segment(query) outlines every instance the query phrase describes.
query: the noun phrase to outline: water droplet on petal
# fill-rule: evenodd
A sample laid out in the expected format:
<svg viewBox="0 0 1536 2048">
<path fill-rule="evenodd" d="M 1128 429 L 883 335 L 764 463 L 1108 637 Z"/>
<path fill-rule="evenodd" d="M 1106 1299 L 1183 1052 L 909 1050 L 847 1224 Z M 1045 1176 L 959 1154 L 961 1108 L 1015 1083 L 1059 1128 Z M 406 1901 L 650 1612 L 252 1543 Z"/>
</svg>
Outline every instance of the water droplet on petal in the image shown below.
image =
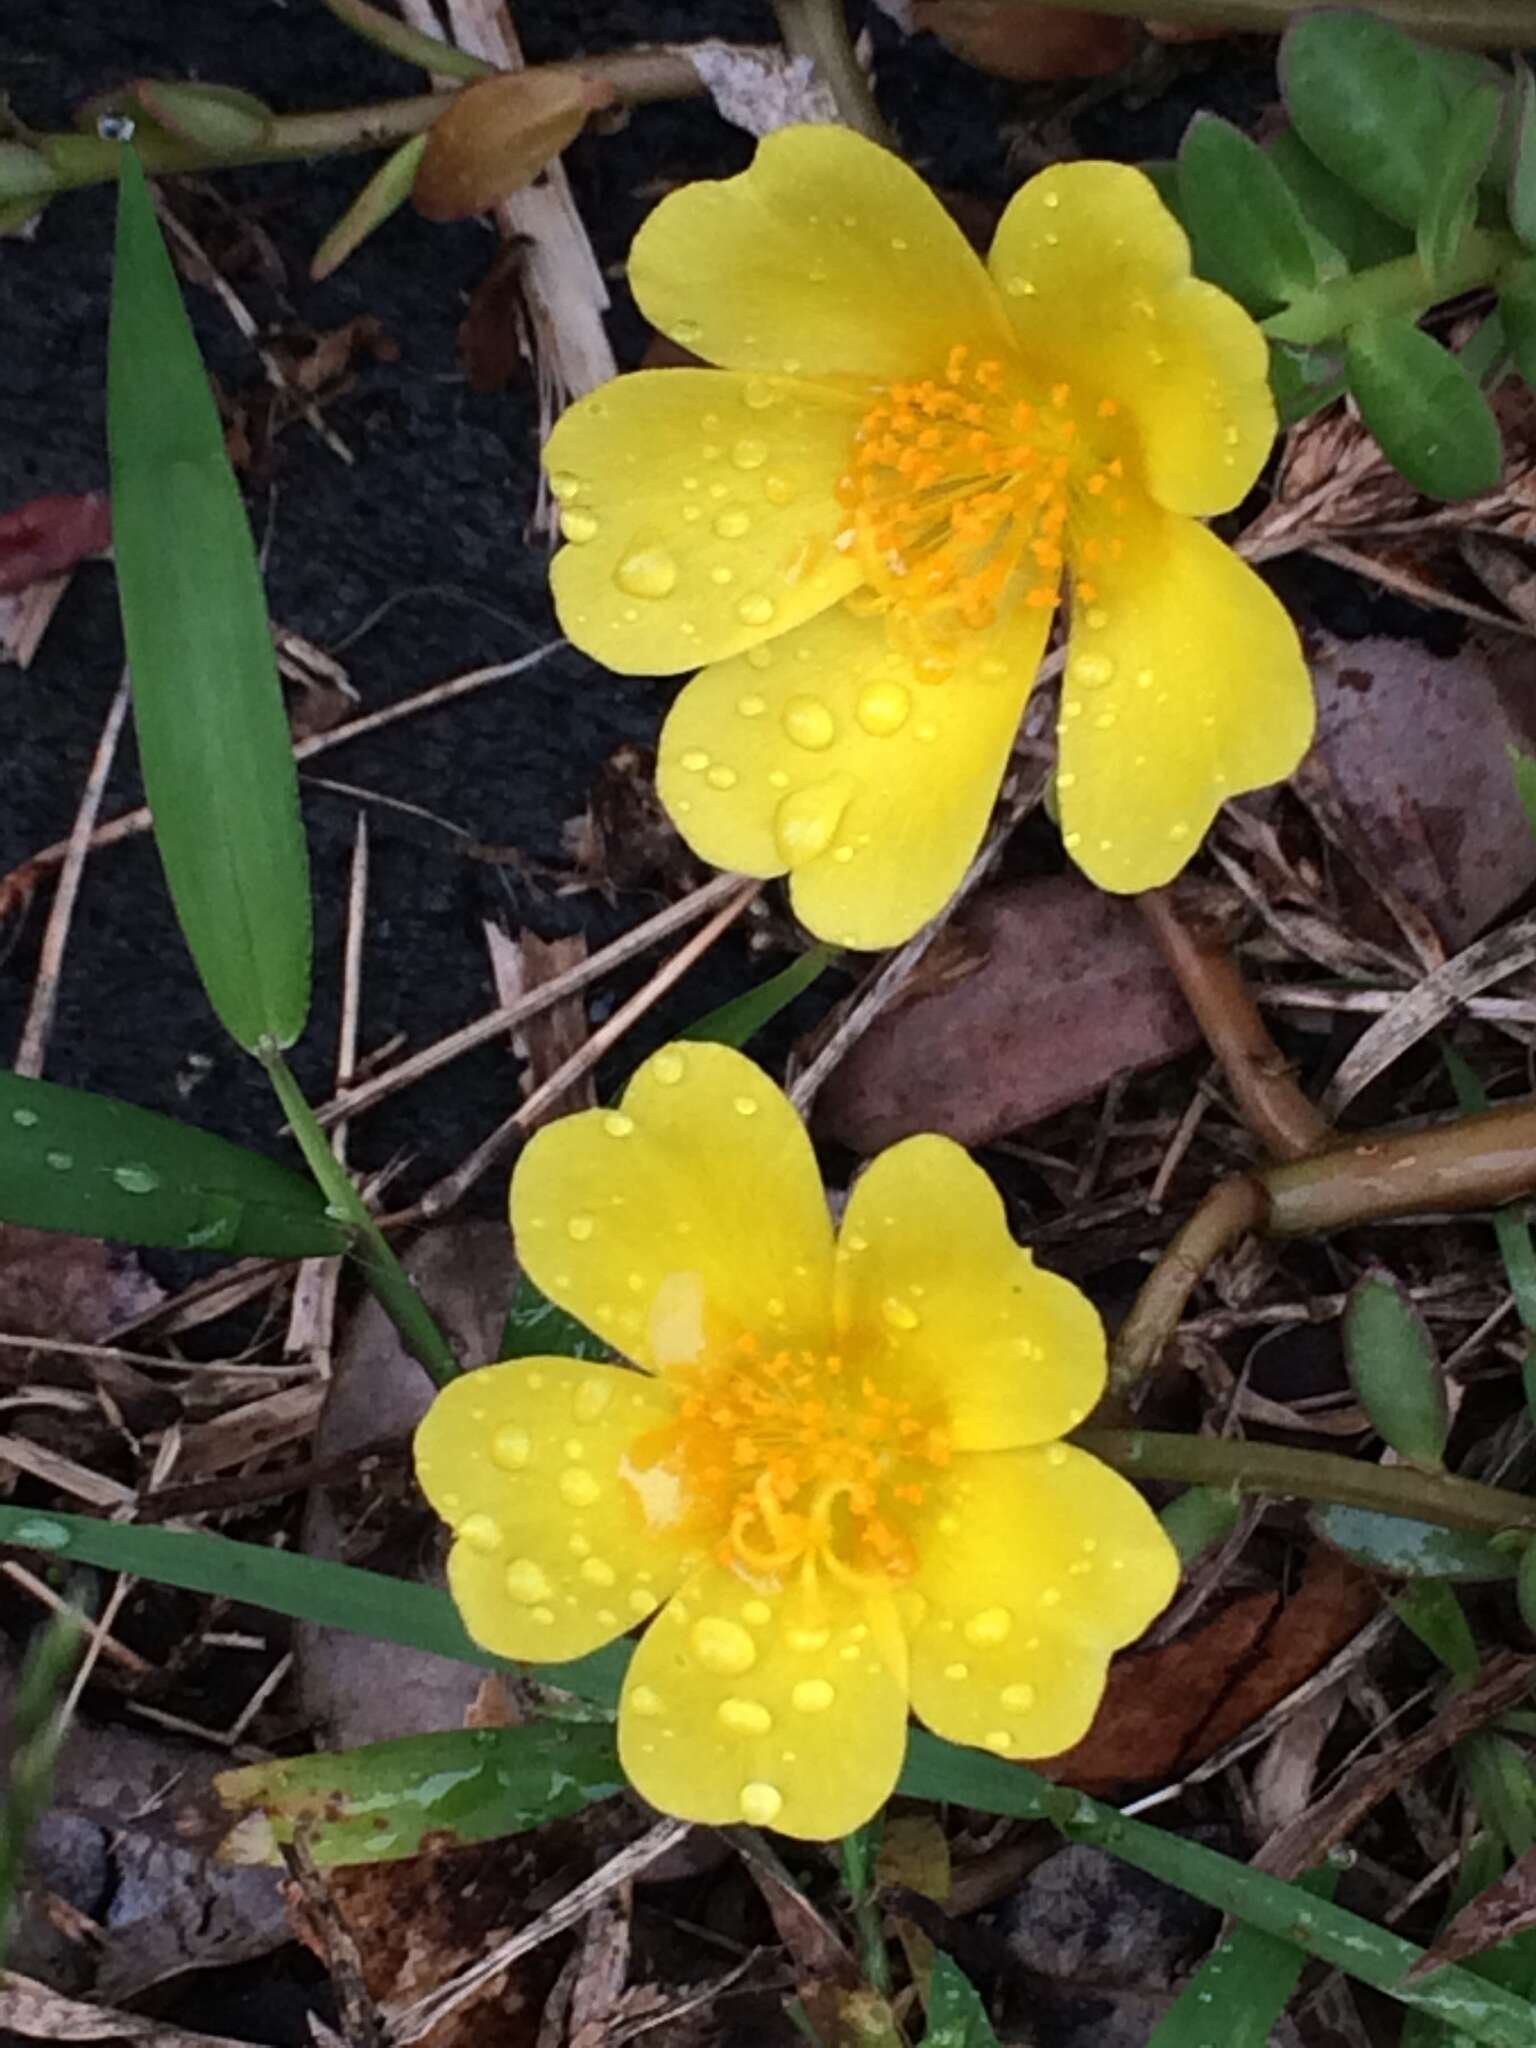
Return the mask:
<svg viewBox="0 0 1536 2048">
<path fill-rule="evenodd" d="M 528 1433 L 520 1428 L 509 1426 L 498 1430 L 492 1439 L 491 1457 L 496 1464 L 506 1470 L 520 1470 L 528 1464 L 531 1453 L 531 1443 Z"/>
<path fill-rule="evenodd" d="M 773 1726 L 771 1712 L 759 1702 L 735 1697 L 722 1701 L 717 1709 L 717 1718 L 723 1727 L 735 1734 L 750 1736 L 760 1736 L 768 1733 Z"/>
<path fill-rule="evenodd" d="M 614 573 L 618 586 L 630 596 L 654 600 L 666 597 L 676 585 L 678 573 L 676 561 L 665 549 L 653 546 L 644 546 L 633 549 L 623 557 Z"/>
<path fill-rule="evenodd" d="M 568 542 L 579 546 L 590 542 L 596 538 L 600 530 L 599 522 L 591 512 L 579 507 L 567 506 L 561 510 L 559 522 L 561 534 Z"/>
<path fill-rule="evenodd" d="M 631 1688 L 622 1702 L 632 1713 L 648 1718 L 659 1717 L 664 1710 L 663 1702 L 659 1694 L 650 1686 L 641 1685 Z"/>
<path fill-rule="evenodd" d="M 766 1602 L 759 1600 L 749 1600 L 742 1606 L 742 1619 L 755 1627 L 765 1627 L 772 1621 L 772 1610 Z"/>
<path fill-rule="evenodd" d="M 615 1112 L 605 1116 L 603 1127 L 608 1136 L 618 1139 L 626 1138 L 633 1134 L 635 1128 L 634 1121 L 631 1117 L 621 1112 Z"/>
<path fill-rule="evenodd" d="M 530 1605 L 549 1599 L 554 1591 L 545 1573 L 535 1560 L 525 1557 L 514 1560 L 507 1568 L 504 1578 L 505 1588 L 510 1597 L 524 1604 Z"/>
<path fill-rule="evenodd" d="M 570 1217 L 567 1224 L 568 1235 L 576 1242 L 587 1242 L 592 1236 L 595 1228 L 595 1218 L 588 1213 L 578 1212 Z"/>
<path fill-rule="evenodd" d="M 1112 681 L 1116 672 L 1115 662 L 1110 657 L 1096 654 L 1083 654 L 1076 657 L 1071 663 L 1068 671 L 1070 680 L 1074 685 L 1091 689 L 1103 687 Z"/>
<path fill-rule="evenodd" d="M 918 1327 L 920 1319 L 915 1310 L 896 1296 L 886 1298 L 882 1305 L 882 1314 L 887 1324 L 894 1329 L 908 1332 Z"/>
<path fill-rule="evenodd" d="M 657 1081 L 664 1085 L 675 1086 L 683 1080 L 686 1072 L 686 1062 L 682 1053 L 669 1049 L 658 1053 L 652 1063 L 652 1071 Z"/>
<path fill-rule="evenodd" d="M 713 522 L 713 530 L 720 537 L 726 539 L 740 538 L 750 530 L 751 522 L 749 514 L 737 507 L 720 513 Z"/>
<path fill-rule="evenodd" d="M 738 699 L 736 708 L 740 716 L 747 718 L 755 718 L 761 716 L 767 708 L 766 700 L 757 694 L 747 694 Z"/>
<path fill-rule="evenodd" d="M 612 1565 L 597 1557 L 589 1557 L 580 1565 L 580 1576 L 587 1583 L 599 1588 L 610 1588 L 615 1582 L 616 1574 Z"/>
<path fill-rule="evenodd" d="M 1009 1711 L 1022 1712 L 1029 1710 L 1034 1704 L 1036 1696 L 1034 1686 L 1022 1682 L 1009 1685 L 1001 1692 L 1001 1702 Z"/>
<path fill-rule="evenodd" d="M 611 1397 L 612 1390 L 611 1385 L 606 1379 L 594 1377 L 582 1382 L 575 1391 L 572 1401 L 573 1412 L 578 1422 L 589 1423 L 597 1419 L 605 1410 Z"/>
<path fill-rule="evenodd" d="M 849 801 L 849 786 L 844 779 L 809 785 L 784 797 L 776 808 L 773 824 L 775 843 L 787 867 L 795 867 L 823 853 L 833 841 Z"/>
<path fill-rule="evenodd" d="M 551 494 L 558 503 L 564 504 L 578 494 L 581 484 L 578 476 L 568 471 L 554 471 L 549 478 L 549 487 Z"/>
<path fill-rule="evenodd" d="M 755 626 L 765 625 L 771 622 L 776 612 L 774 601 L 766 595 L 758 593 L 742 598 L 736 606 L 737 615 L 744 623 Z"/>
<path fill-rule="evenodd" d="M 657 1604 L 655 1597 L 643 1589 L 637 1588 L 628 1595 L 628 1605 L 632 1614 L 639 1618 L 644 1618 L 654 1611 Z"/>
<path fill-rule="evenodd" d="M 967 1640 L 979 1647 L 991 1647 L 1002 1643 L 1011 1631 L 1013 1618 L 1009 1610 L 999 1605 L 977 1613 L 965 1624 L 964 1631 Z"/>
<path fill-rule="evenodd" d="M 907 721 L 911 708 L 911 697 L 904 685 L 895 681 L 876 681 L 865 686 L 856 702 L 855 715 L 861 727 L 872 736 L 888 736 L 898 731 Z"/>
<path fill-rule="evenodd" d="M 1084 610 L 1084 622 L 1087 627 L 1094 630 L 1101 630 L 1108 624 L 1109 614 L 1103 606 L 1091 605 Z"/>
<path fill-rule="evenodd" d="M 791 1694 L 792 1703 L 797 1711 L 809 1714 L 822 1712 L 832 1705 L 836 1696 L 834 1687 L 826 1679 L 811 1678 L 796 1682 Z"/>
<path fill-rule="evenodd" d="M 757 1659 L 756 1645 L 747 1630 L 738 1623 L 722 1617 L 705 1617 L 693 1625 L 690 1638 L 694 1654 L 705 1669 L 722 1676 L 737 1676 L 750 1669 Z"/>
<path fill-rule="evenodd" d="M 768 460 L 769 450 L 767 443 L 760 439 L 749 437 L 740 440 L 732 447 L 730 459 L 736 468 L 749 471 L 760 467 Z"/>
<path fill-rule="evenodd" d="M 830 709 L 821 699 L 802 694 L 791 697 L 786 703 L 782 713 L 782 724 L 787 735 L 796 745 L 811 751 L 821 751 L 830 746 L 836 736 L 836 723 Z"/>
<path fill-rule="evenodd" d="M 680 346 L 691 349 L 695 348 L 702 337 L 702 329 L 696 321 L 689 319 L 679 319 L 674 322 L 670 330 L 671 336 Z"/>
<path fill-rule="evenodd" d="M 502 1528 L 490 1515 L 483 1513 L 472 1513 L 460 1524 L 455 1532 L 458 1539 L 472 1550 L 484 1554 L 492 1553 L 502 1545 L 504 1538 Z"/>
<path fill-rule="evenodd" d="M 774 1785 L 761 1781 L 752 1781 L 742 1787 L 739 1797 L 739 1809 L 743 1819 L 752 1826 L 770 1826 L 783 1808 L 783 1795 Z"/>
<path fill-rule="evenodd" d="M 745 658 L 749 666 L 759 670 L 765 669 L 770 666 L 773 658 L 772 651 L 766 646 L 760 645 L 747 650 Z"/>
<path fill-rule="evenodd" d="M 969 1677 L 969 1666 L 962 1662 L 953 1662 L 945 1666 L 944 1676 L 952 1682 L 962 1682 Z"/>
<path fill-rule="evenodd" d="M 1013 1746 L 1013 1738 L 1010 1731 L 1004 1730 L 988 1731 L 984 1738 L 985 1746 L 996 1753 L 1007 1754 Z"/>
<path fill-rule="evenodd" d="M 813 1654 L 825 1648 L 830 1640 L 830 1634 L 826 1628 L 808 1627 L 792 1627 L 786 1630 L 785 1639 L 789 1648 L 803 1654 Z"/>
<path fill-rule="evenodd" d="M 797 488 L 793 479 L 782 472 L 770 472 L 764 477 L 762 486 L 765 497 L 775 506 L 785 506 L 792 502 L 797 494 Z"/>
<path fill-rule="evenodd" d="M 765 378 L 753 377 L 748 380 L 742 392 L 743 403 L 750 409 L 763 410 L 772 406 L 776 401 L 776 393 L 773 387 Z"/>
<path fill-rule="evenodd" d="M 686 771 L 692 773 L 701 773 L 708 768 L 710 760 L 708 753 L 701 749 L 688 749 L 679 758 L 679 765 Z"/>
<path fill-rule="evenodd" d="M 572 1466 L 563 1471 L 558 1482 L 560 1495 L 570 1505 L 578 1507 L 591 1506 L 600 1494 L 599 1484 L 590 1472 L 580 1466 Z M 601 1582 L 607 1584 L 612 1583 L 611 1577 Z"/>
</svg>

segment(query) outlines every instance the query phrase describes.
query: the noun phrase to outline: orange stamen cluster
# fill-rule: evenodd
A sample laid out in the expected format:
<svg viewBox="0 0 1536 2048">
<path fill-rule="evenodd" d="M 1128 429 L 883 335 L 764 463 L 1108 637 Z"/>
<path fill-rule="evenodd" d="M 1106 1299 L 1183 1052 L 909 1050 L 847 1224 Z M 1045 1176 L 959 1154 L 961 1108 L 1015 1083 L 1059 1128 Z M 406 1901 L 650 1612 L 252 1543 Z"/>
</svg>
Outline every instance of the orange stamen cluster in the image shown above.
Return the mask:
<svg viewBox="0 0 1536 2048">
<path fill-rule="evenodd" d="M 937 681 L 955 666 L 957 632 L 987 629 L 1012 602 L 1045 609 L 1056 604 L 1073 490 L 1101 493 L 1122 468 L 1096 459 L 1103 426 L 1120 410 L 1112 398 L 1091 407 L 1088 433 L 1080 431 L 1070 386 L 1060 382 L 1034 401 L 1020 393 L 1019 367 L 991 357 L 973 361 L 967 345 L 958 343 L 949 353 L 943 377 L 891 385 L 860 421 L 851 466 L 835 489 L 850 522 L 837 537 L 838 547 L 857 550 L 872 586 L 909 642 L 920 672 Z"/>
<path fill-rule="evenodd" d="M 719 1562 L 758 1584 L 777 1583 L 802 1561 L 815 1561 L 847 1583 L 868 1587 L 905 1579 L 916 1568 L 916 1549 L 904 1525 L 925 1502 L 932 1472 L 950 1461 L 949 1438 L 938 1416 L 918 1413 L 912 1402 L 886 1394 L 837 1355 L 785 1350 L 766 1355 L 750 1335 L 725 1360 L 669 1374 L 682 1391 L 677 1419 L 648 1436 L 631 1454 L 637 1468 L 668 1467 L 681 1482 L 686 1522 L 712 1545 Z"/>
</svg>

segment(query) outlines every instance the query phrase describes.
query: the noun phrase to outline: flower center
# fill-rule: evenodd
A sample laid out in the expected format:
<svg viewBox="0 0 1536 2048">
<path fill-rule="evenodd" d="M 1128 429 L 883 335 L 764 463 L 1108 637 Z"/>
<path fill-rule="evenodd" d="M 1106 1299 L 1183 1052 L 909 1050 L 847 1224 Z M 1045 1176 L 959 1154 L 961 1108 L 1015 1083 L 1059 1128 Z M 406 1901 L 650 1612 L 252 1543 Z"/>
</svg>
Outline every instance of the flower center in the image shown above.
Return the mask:
<svg viewBox="0 0 1536 2048">
<path fill-rule="evenodd" d="M 934 1471 L 948 1463 L 951 1445 L 941 1418 L 885 1393 L 838 1356 L 786 1350 L 768 1354 L 748 1335 L 726 1359 L 671 1371 L 666 1377 L 681 1394 L 676 1419 L 647 1435 L 630 1453 L 644 1499 L 647 1475 L 663 1469 L 678 1482 L 682 1525 L 712 1544 L 717 1560 L 758 1586 L 779 1586 L 797 1565 L 813 1563 L 860 1590 L 877 1590 L 911 1575 L 918 1559 L 907 1525 L 924 1502 Z"/>
<path fill-rule="evenodd" d="M 987 628 L 1011 604 L 1054 607 L 1064 558 L 1062 543 L 1077 492 L 1098 497 L 1124 474 L 1119 456 L 1104 457 L 1105 426 L 1120 410 L 1113 398 L 1083 403 L 1064 382 L 1043 395 L 1027 396 L 997 358 L 971 362 L 967 345 L 955 344 L 942 377 L 891 385 L 865 415 L 856 432 L 851 466 L 835 488 L 850 521 L 836 537 L 839 549 L 857 549 L 875 604 L 889 613 L 893 630 L 926 678 L 940 681 L 956 666 L 960 634 Z"/>
</svg>

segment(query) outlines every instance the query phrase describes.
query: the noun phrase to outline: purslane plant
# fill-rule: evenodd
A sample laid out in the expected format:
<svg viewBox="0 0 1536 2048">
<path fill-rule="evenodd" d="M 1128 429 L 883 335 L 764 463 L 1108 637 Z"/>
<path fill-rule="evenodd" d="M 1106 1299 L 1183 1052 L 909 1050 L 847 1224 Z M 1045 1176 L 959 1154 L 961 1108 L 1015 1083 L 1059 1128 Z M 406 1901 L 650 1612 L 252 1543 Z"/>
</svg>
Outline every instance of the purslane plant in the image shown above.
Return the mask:
<svg viewBox="0 0 1536 2048">
<path fill-rule="evenodd" d="M 535 1136 L 514 1174 L 511 1208 L 519 1255 L 536 1284 L 641 1369 L 544 1356 L 476 1370 L 440 1393 L 416 1437 L 419 1480 L 454 1532 L 448 1581 L 469 1633 L 499 1655 L 536 1661 L 578 1658 L 649 1620 L 626 1674 L 619 1716 L 620 1759 L 637 1788 L 660 1809 L 702 1822 L 748 1821 L 807 1838 L 843 1834 L 871 1817 L 894 1788 L 905 1754 L 908 1705 L 938 1734 L 1012 1758 L 1053 1755 L 1081 1738 L 1099 1706 L 1109 1653 L 1138 1635 L 1173 1594 L 1177 1554 L 1139 1493 L 1105 1464 L 1060 1440 L 1094 1408 L 1106 1381 L 1105 1335 L 1088 1299 L 1013 1243 L 994 1187 L 959 1147 L 935 1135 L 907 1139 L 865 1170 L 835 1235 L 808 1135 L 786 1097 L 758 1066 L 727 1047 L 693 1042 L 664 1048 L 640 1069 L 618 1109 L 569 1116 Z"/>
<path fill-rule="evenodd" d="M 928 187 L 896 157 L 848 131 L 800 126 L 769 135 L 741 177 L 686 187 L 659 205 L 635 239 L 629 277 L 641 308 L 664 333 L 721 367 L 627 374 L 573 405 L 556 426 L 546 454 L 566 541 L 551 570 L 557 610 L 570 638 L 616 671 L 657 674 L 700 667 L 665 723 L 657 772 L 663 801 L 694 850 L 717 865 L 763 876 L 789 872 L 796 911 L 818 936 L 861 948 L 899 943 L 944 904 L 981 839 L 1064 584 L 1070 578 L 1070 634 L 1061 709 L 1060 806 L 1066 846 L 1092 879 L 1115 891 L 1153 887 L 1183 868 L 1222 800 L 1290 773 L 1313 731 L 1312 691 L 1292 623 L 1262 581 L 1198 522 L 1243 497 L 1272 446 L 1276 425 L 1264 338 L 1235 300 L 1191 275 L 1188 239 L 1141 172 L 1112 162 L 1052 166 L 1010 202 L 984 265 Z"/>
</svg>

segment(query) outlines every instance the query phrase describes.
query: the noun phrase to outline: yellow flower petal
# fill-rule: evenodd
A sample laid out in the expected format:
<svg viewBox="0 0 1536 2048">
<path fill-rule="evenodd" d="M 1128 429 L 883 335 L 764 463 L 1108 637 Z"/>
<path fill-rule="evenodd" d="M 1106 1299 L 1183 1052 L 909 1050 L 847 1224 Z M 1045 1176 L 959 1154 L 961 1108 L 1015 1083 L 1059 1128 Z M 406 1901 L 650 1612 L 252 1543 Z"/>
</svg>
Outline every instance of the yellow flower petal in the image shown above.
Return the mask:
<svg viewBox="0 0 1536 2048">
<path fill-rule="evenodd" d="M 1065 1445 L 960 1458 L 923 1512 L 919 1568 L 909 1596 L 912 1700 L 917 1715 L 941 1736 L 1011 1757 L 1055 1755 L 1085 1735 L 1100 1700 L 1109 1653 L 1138 1636 L 1171 1599 L 1179 1577 L 1178 1557 L 1151 1510 L 1130 1485 L 1098 1460 Z"/>
<path fill-rule="evenodd" d="M 1231 796 L 1281 780 L 1295 769 L 1311 740 L 1315 711 L 1310 679 L 1294 627 L 1282 606 L 1254 571 L 1203 527 L 1131 495 L 1113 529 L 1124 550 L 1117 561 L 1103 554 L 1093 567 L 1094 603 L 1074 606 L 1061 712 L 1059 798 L 1065 844 L 1083 870 L 1104 889 L 1129 892 L 1158 886 L 1179 872 L 1199 845 L 1218 807 Z"/>
<path fill-rule="evenodd" d="M 711 1564 L 698 1571 L 645 1634 L 630 1665 L 620 1705 L 619 1743 L 622 1766 L 641 1794 L 662 1811 L 704 1823 L 748 1822 L 800 1838 L 825 1839 L 848 1832 L 873 1816 L 893 1789 L 905 1751 L 907 1702 L 904 1640 L 889 1597 L 864 1600 L 827 1580 L 813 1604 L 798 1583 L 789 1593 L 761 1592 L 733 1574 Z"/>
<path fill-rule="evenodd" d="M 842 605 L 771 645 L 705 670 L 682 690 L 664 727 L 658 758 L 658 791 L 686 840 L 705 861 L 752 875 L 792 874 L 791 895 L 797 914 L 815 934 L 835 943 L 869 949 L 901 943 L 944 905 L 977 848 L 997 794 L 1048 629 L 1048 611 L 1020 607 L 991 631 L 964 634 L 959 665 L 943 682 L 920 682 L 908 658 L 892 647 L 885 620 Z"/>
<path fill-rule="evenodd" d="M 1148 490 L 1170 510 L 1209 514 L 1232 508 L 1250 488 L 1274 440 L 1276 425 L 1264 338 L 1249 315 L 1216 287 L 1191 278 L 1188 238 L 1142 172 L 1106 161 L 1053 166 L 1029 181 L 1012 199 L 999 226 L 988 262 L 1027 357 L 1045 373 L 1070 384 L 1075 398 L 1117 403 L 1130 417 Z"/>
<path fill-rule="evenodd" d="M 630 283 L 641 309 L 654 324 L 709 361 L 743 369 L 798 374 L 849 373 L 871 379 L 918 377 L 940 368 L 957 341 L 992 349 L 1007 345 L 1007 326 L 982 266 L 932 191 L 899 158 L 843 128 L 829 125 L 782 128 L 761 141 L 749 170 L 727 181 L 690 184 L 661 201 L 635 239 L 629 261 Z"/>
<path fill-rule="evenodd" d="M 824 1348 L 829 1319 L 832 1232 L 819 1170 L 802 1122 L 782 1093 L 754 1063 L 722 1044 L 690 1043 L 666 1047 L 639 1068 L 618 1111 L 589 1111 L 563 1118 L 535 1135 L 514 1172 L 510 1210 L 519 1255 L 532 1278 L 552 1298 L 636 1362 L 651 1368 L 690 1362 L 743 1334 Z"/>
<path fill-rule="evenodd" d="M 535 1358 L 471 1371 L 439 1392 L 415 1436 L 416 1470 L 423 1492 L 456 1533 L 448 1567 L 449 1587 L 470 1635 L 497 1654 L 518 1659 L 558 1660 L 580 1656 L 618 1636 L 652 1613 L 691 1567 L 690 1549 L 647 1521 L 639 1495 L 622 1473 L 633 1439 L 667 1422 L 675 1411 L 672 1396 L 656 1382 L 620 1368 L 559 1358 Z"/>
<path fill-rule="evenodd" d="M 840 390 L 782 377 L 753 378 L 712 370 L 671 369 L 625 375 L 572 405 L 555 424 L 545 455 L 567 542 L 551 566 L 552 589 L 561 625 L 575 644 L 620 673 L 669 673 L 739 653 L 810 618 L 857 585 L 861 571 L 830 544 L 843 520 L 832 489 L 848 465 L 863 402 Z"/>
<path fill-rule="evenodd" d="M 881 1363 L 869 1367 L 885 1393 L 942 1393 L 952 1443 L 958 1452 L 992 1451 L 1054 1439 L 1084 1419 L 1101 1396 L 1106 1376 L 1105 1338 L 1098 1315 L 1080 1289 L 1042 1269 L 1012 1239 L 1001 1199 L 991 1181 L 957 1144 L 937 1135 L 907 1139 L 878 1156 L 855 1183 L 840 1229 L 836 1281 L 836 1321 L 840 1339 L 851 1347 L 855 1333 L 879 1334 Z"/>
</svg>

